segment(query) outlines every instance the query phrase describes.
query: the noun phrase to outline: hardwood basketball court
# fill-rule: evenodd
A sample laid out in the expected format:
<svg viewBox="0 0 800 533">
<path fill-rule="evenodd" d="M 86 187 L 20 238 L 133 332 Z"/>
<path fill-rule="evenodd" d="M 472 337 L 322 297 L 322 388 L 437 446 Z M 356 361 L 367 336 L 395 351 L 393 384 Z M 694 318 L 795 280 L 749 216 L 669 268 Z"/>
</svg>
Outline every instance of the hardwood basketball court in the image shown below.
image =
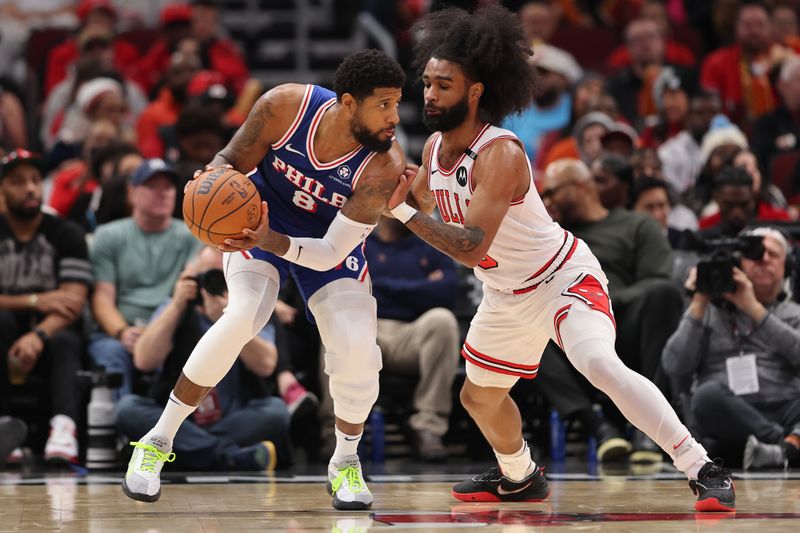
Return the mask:
<svg viewBox="0 0 800 533">
<path fill-rule="evenodd" d="M 577 474 L 548 474 L 553 492 L 547 502 L 526 504 L 464 504 L 450 497 L 451 484 L 465 476 L 461 473 L 371 475 L 370 487 L 376 498 L 371 511 L 347 512 L 332 510 L 322 475 L 238 475 L 166 474 L 161 500 L 151 505 L 126 499 L 120 488 L 121 473 L 80 475 L 76 474 L 49 475 L 40 477 L 11 472 L 0 475 L 0 531 L 65 531 L 112 532 L 216 532 L 261 531 L 313 532 L 431 531 L 465 527 L 478 531 L 510 533 L 574 529 L 596 531 L 703 531 L 800 531 L 800 473 L 748 474 L 735 481 L 737 490 L 737 513 L 694 513 L 693 496 L 684 477 L 672 472 L 649 476 L 617 476 Z M 464 465 L 449 470 L 466 471 Z"/>
</svg>

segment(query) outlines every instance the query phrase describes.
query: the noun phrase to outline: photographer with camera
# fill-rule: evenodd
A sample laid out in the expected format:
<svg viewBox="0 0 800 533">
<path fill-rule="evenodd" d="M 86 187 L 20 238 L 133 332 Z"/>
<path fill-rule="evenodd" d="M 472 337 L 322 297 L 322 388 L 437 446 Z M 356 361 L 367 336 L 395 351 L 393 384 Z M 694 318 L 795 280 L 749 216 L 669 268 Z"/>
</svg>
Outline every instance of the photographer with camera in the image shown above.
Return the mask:
<svg viewBox="0 0 800 533">
<path fill-rule="evenodd" d="M 685 390 L 690 382 L 694 381 L 687 414 L 693 419 L 701 436 L 718 442 L 725 454 L 738 453 L 745 448 L 744 468 L 778 466 L 800 460 L 800 306 L 789 299 L 784 291 L 785 278 L 789 275 L 792 248 L 784 234 L 771 226 L 741 231 L 738 246 L 721 242 L 710 259 L 704 259 L 689 275 L 685 286 L 692 296 L 688 309 L 664 349 L 662 364 L 676 388 Z M 762 243 L 759 250 L 746 243 L 754 237 L 760 237 Z M 726 255 L 729 259 L 727 268 L 730 285 L 722 269 Z"/>
<path fill-rule="evenodd" d="M 273 376 L 278 363 L 274 326 L 268 323 L 255 338 L 245 345 L 236 364 L 220 383 L 208 393 L 191 417 L 181 424 L 174 447 L 180 458 L 180 468 L 199 471 L 213 469 L 236 470 L 260 470 L 273 468 L 288 456 L 289 413 L 283 400 L 269 394 L 268 385 L 264 379 Z M 118 404 L 116 423 L 119 430 L 129 438 L 138 439 L 156 425 L 166 402 L 171 400 L 170 391 L 195 345 L 202 336 L 221 316 L 228 302 L 228 292 L 222 268 L 222 254 L 211 248 L 204 248 L 200 253 L 198 260 L 181 274 L 171 298 L 157 309 L 134 348 L 133 363 L 138 370 L 145 372 L 161 370 L 147 397 L 129 395 L 122 398 Z M 134 443 L 139 448 L 150 444 Z"/>
</svg>

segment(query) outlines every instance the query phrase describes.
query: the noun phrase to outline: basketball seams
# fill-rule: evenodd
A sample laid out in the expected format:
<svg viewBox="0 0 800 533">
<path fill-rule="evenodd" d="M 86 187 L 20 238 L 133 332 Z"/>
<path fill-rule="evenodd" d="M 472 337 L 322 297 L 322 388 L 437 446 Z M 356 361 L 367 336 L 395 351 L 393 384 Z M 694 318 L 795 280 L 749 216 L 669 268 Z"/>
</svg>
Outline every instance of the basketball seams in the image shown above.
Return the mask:
<svg viewBox="0 0 800 533">
<path fill-rule="evenodd" d="M 253 185 L 253 193 L 249 197 L 245 199 L 241 205 L 223 215 L 216 220 L 210 223 L 205 231 L 208 233 L 217 233 L 211 231 L 215 224 L 230 216 L 234 213 L 241 209 L 249 206 L 251 200 L 255 197 L 258 192 L 257 188 Z M 237 235 L 241 233 L 237 233 Z"/>
<path fill-rule="evenodd" d="M 230 178 L 239 172 L 231 169 L 225 172 L 220 178 L 225 178 L 219 182 L 213 192 L 206 201 L 205 210 L 204 208 L 203 213 L 200 219 L 197 223 L 200 228 L 204 227 L 203 226 L 203 222 L 207 213 L 207 212 L 213 201 L 213 200 L 225 183 L 227 183 Z M 196 195 L 193 196 L 196 198 Z"/>
</svg>

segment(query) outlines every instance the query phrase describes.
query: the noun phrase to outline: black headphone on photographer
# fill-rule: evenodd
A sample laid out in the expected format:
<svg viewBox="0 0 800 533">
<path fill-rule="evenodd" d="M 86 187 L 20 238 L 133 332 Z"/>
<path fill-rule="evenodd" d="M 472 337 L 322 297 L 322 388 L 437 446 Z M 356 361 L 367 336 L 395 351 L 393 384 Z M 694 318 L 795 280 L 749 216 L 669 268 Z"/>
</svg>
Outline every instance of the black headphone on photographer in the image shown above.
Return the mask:
<svg viewBox="0 0 800 533">
<path fill-rule="evenodd" d="M 789 280 L 789 286 L 784 288 L 790 292 L 783 291 L 779 296 L 779 300 L 783 300 L 793 292 L 794 276 L 796 272 L 797 262 L 796 255 L 797 251 L 794 245 L 794 239 L 790 233 L 781 227 L 773 225 L 762 225 L 743 229 L 738 236 L 770 236 L 782 244 L 786 252 L 784 267 L 784 280 Z"/>
</svg>

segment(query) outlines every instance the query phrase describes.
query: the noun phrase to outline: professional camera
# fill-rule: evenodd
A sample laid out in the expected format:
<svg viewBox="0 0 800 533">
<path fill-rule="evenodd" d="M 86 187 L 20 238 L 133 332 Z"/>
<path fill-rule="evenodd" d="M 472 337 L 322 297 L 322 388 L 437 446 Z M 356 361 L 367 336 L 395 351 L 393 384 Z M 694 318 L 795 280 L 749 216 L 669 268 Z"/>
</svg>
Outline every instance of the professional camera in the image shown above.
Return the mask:
<svg viewBox="0 0 800 533">
<path fill-rule="evenodd" d="M 210 295 L 221 296 L 227 292 L 227 286 L 224 273 L 221 269 L 209 269 L 194 278 L 198 286 L 197 294 L 194 301 L 195 305 L 203 305 L 202 293 L 200 289 L 205 289 Z"/>
<path fill-rule="evenodd" d="M 759 260 L 763 257 L 765 250 L 762 236 L 758 235 L 739 236 L 732 238 L 704 239 L 694 233 L 688 232 L 691 236 L 688 240 L 691 248 L 700 253 L 700 260 L 697 265 L 696 288 L 697 292 L 711 296 L 713 300 L 721 301 L 723 293 L 732 293 L 736 291 L 736 285 L 733 278 L 733 267 L 741 267 L 741 259 Z"/>
</svg>

